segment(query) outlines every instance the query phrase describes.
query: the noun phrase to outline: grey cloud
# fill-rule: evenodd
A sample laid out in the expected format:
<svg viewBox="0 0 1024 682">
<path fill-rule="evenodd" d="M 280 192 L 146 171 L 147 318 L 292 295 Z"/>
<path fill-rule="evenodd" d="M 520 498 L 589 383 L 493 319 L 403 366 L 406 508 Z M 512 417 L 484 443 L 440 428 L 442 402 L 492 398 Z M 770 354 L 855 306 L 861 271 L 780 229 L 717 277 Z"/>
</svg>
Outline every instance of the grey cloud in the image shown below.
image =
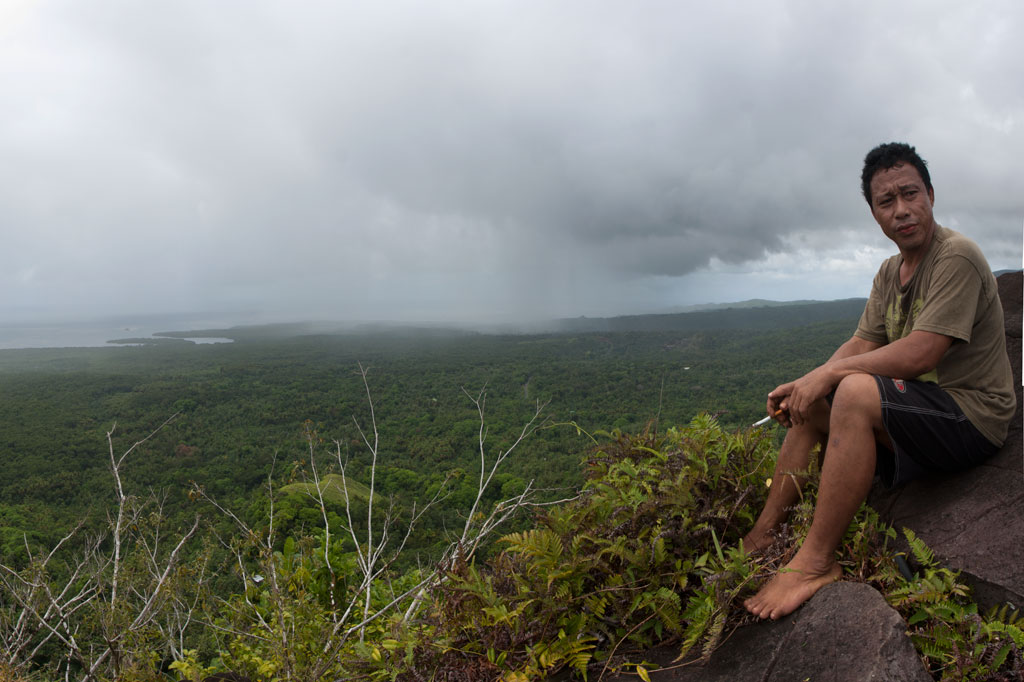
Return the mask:
<svg viewBox="0 0 1024 682">
<path fill-rule="evenodd" d="M 656 277 L 685 278 L 716 261 L 743 267 L 788 247 L 793 234 L 822 234 L 829 248 L 859 227 L 866 241 L 880 239 L 859 194 L 859 164 L 868 148 L 887 139 L 908 139 L 931 161 L 939 216 L 961 225 L 1002 262 L 1020 261 L 1021 93 L 1020 9 L 1010 1 L 957 5 L 863 3 L 855 7 L 797 1 L 722 5 L 589 3 L 342 3 L 184 2 L 162 8 L 112 0 L 94 3 L 51 2 L 31 10 L 0 57 L 25 66 L 0 72 L 0 136 L 0 216 L 13 246 L 0 259 L 9 300 L 105 300 L 128 307 L 244 305 L 347 314 L 404 309 L 595 309 L 614 301 L 626 311 L 679 288 L 650 284 Z"/>
</svg>

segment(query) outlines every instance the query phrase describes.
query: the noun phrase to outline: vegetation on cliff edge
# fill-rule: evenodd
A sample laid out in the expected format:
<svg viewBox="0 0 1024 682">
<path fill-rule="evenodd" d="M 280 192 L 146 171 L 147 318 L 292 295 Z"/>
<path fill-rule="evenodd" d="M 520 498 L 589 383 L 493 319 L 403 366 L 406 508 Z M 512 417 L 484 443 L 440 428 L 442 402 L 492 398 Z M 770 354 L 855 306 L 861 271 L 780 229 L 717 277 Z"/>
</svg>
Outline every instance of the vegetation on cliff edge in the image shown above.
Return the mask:
<svg viewBox="0 0 1024 682">
<path fill-rule="evenodd" d="M 256 680 L 536 680 L 566 669 L 579 678 L 598 679 L 609 670 L 624 669 L 648 677 L 642 653 L 656 643 L 675 642 L 683 659 L 708 657 L 726 632 L 749 618 L 738 604 L 766 575 L 787 561 L 810 520 L 815 479 L 776 544 L 759 557 L 744 556 L 735 545 L 762 504 L 775 455 L 770 438 L 764 430 L 725 431 L 712 416 L 700 415 L 684 428 L 647 429 L 632 437 L 616 431 L 600 434 L 584 463 L 586 481 L 579 496 L 555 505 L 530 504 L 524 495 L 468 511 L 465 530 L 453 534 L 449 552 L 436 564 L 395 572 L 392 559 L 414 517 L 392 518 L 393 509 L 370 511 L 365 527 L 352 521 L 353 502 L 342 504 L 332 528 L 328 498 L 317 492 L 325 520 L 316 533 L 280 538 L 275 535 L 272 506 L 265 526 L 252 527 L 237 519 L 240 532 L 230 535 L 161 532 L 159 509 L 126 493 L 109 519 L 107 541 L 97 536 L 91 555 L 74 560 L 57 552 L 35 558 L 22 572 L 4 568 L 0 634 L 6 644 L 8 676 L 108 680 L 194 679 L 229 670 Z M 908 534 L 917 573 L 907 579 L 896 567 L 889 544 L 897 534 L 865 506 L 852 523 L 840 549 L 845 578 L 876 585 L 906 618 L 909 632 L 936 680 L 1000 680 L 1024 671 L 1024 632 L 1015 613 L 979 614 L 955 574 L 939 566 L 921 541 Z M 506 534 L 488 555 L 473 538 L 512 508 L 535 511 L 531 527 Z M 531 431 L 534 421 L 493 450 L 486 446 L 481 394 L 481 481 Z M 233 571 L 240 589 L 225 593 L 213 589 L 211 574 Z M 174 559 L 178 549 L 191 541 L 205 561 L 186 565 Z M 327 466 L 314 464 L 317 450 L 332 450 L 309 433 L 310 465 L 326 476 Z M 119 468 L 135 445 L 117 457 L 111 441 L 112 472 L 120 490 Z M 212 512 L 232 516 L 232 512 L 196 489 Z M 364 433 L 369 448 L 377 444 L 372 421 Z M 228 562 L 211 567 L 219 543 Z"/>
</svg>

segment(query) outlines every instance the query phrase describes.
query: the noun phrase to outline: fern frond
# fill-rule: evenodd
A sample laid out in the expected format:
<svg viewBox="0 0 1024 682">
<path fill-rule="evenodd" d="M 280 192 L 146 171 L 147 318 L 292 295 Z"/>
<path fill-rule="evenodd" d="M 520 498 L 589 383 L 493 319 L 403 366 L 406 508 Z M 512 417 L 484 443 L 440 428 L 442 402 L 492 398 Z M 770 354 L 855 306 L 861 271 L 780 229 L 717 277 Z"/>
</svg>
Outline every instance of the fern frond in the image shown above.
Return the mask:
<svg viewBox="0 0 1024 682">
<path fill-rule="evenodd" d="M 917 563 L 923 567 L 930 568 L 936 568 L 937 562 L 934 553 L 911 529 L 904 527 L 903 530 L 904 535 L 908 542 L 912 553 Z"/>
</svg>

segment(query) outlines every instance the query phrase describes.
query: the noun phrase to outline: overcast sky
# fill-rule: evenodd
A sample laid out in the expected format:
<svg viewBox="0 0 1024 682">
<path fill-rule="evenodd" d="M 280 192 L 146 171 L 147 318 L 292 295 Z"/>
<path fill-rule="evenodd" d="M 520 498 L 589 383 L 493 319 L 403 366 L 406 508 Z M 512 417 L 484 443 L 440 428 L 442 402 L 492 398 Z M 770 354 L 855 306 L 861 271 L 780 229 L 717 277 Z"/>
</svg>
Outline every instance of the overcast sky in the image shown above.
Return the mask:
<svg viewBox="0 0 1024 682">
<path fill-rule="evenodd" d="M 698 302 L 867 296 L 878 263 L 896 250 L 873 221 L 858 188 L 862 156 L 879 141 L 909 141 L 930 164 L 939 221 L 976 239 L 995 269 L 1021 267 L 1024 197 L 1024 6 L 1019 1 L 695 2 L 489 0 L 336 2 L 74 0 L 29 2 L 0 0 L 0 319 L 177 312 L 242 312 L 279 320 L 311 318 L 429 320 L 528 318 L 653 312 Z"/>
</svg>

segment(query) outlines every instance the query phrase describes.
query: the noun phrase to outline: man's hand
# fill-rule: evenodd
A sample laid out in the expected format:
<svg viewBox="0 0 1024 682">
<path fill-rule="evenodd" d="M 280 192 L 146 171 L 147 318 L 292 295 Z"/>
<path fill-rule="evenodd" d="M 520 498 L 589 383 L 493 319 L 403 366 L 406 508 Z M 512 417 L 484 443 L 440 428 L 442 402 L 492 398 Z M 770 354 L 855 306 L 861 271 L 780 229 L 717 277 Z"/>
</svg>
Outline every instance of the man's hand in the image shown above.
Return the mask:
<svg viewBox="0 0 1024 682">
<path fill-rule="evenodd" d="M 782 405 L 783 400 L 788 397 L 792 390 L 794 382 L 790 382 L 777 387 L 768 394 L 767 407 L 767 411 L 769 416 L 786 428 L 790 428 L 792 425 L 788 415 Z"/>
<path fill-rule="evenodd" d="M 837 383 L 828 363 L 817 368 L 795 381 L 781 385 L 768 394 L 768 413 L 774 415 L 779 409 L 783 411 L 776 419 L 787 428 L 807 422 L 810 418 L 810 412 L 813 404 L 828 395 Z"/>
<path fill-rule="evenodd" d="M 837 382 L 828 364 L 815 369 L 795 381 L 782 384 L 769 393 L 767 407 L 769 414 L 774 416 L 779 423 L 788 428 L 807 422 L 810 418 L 810 412 L 813 404 L 830 393 Z"/>
</svg>

